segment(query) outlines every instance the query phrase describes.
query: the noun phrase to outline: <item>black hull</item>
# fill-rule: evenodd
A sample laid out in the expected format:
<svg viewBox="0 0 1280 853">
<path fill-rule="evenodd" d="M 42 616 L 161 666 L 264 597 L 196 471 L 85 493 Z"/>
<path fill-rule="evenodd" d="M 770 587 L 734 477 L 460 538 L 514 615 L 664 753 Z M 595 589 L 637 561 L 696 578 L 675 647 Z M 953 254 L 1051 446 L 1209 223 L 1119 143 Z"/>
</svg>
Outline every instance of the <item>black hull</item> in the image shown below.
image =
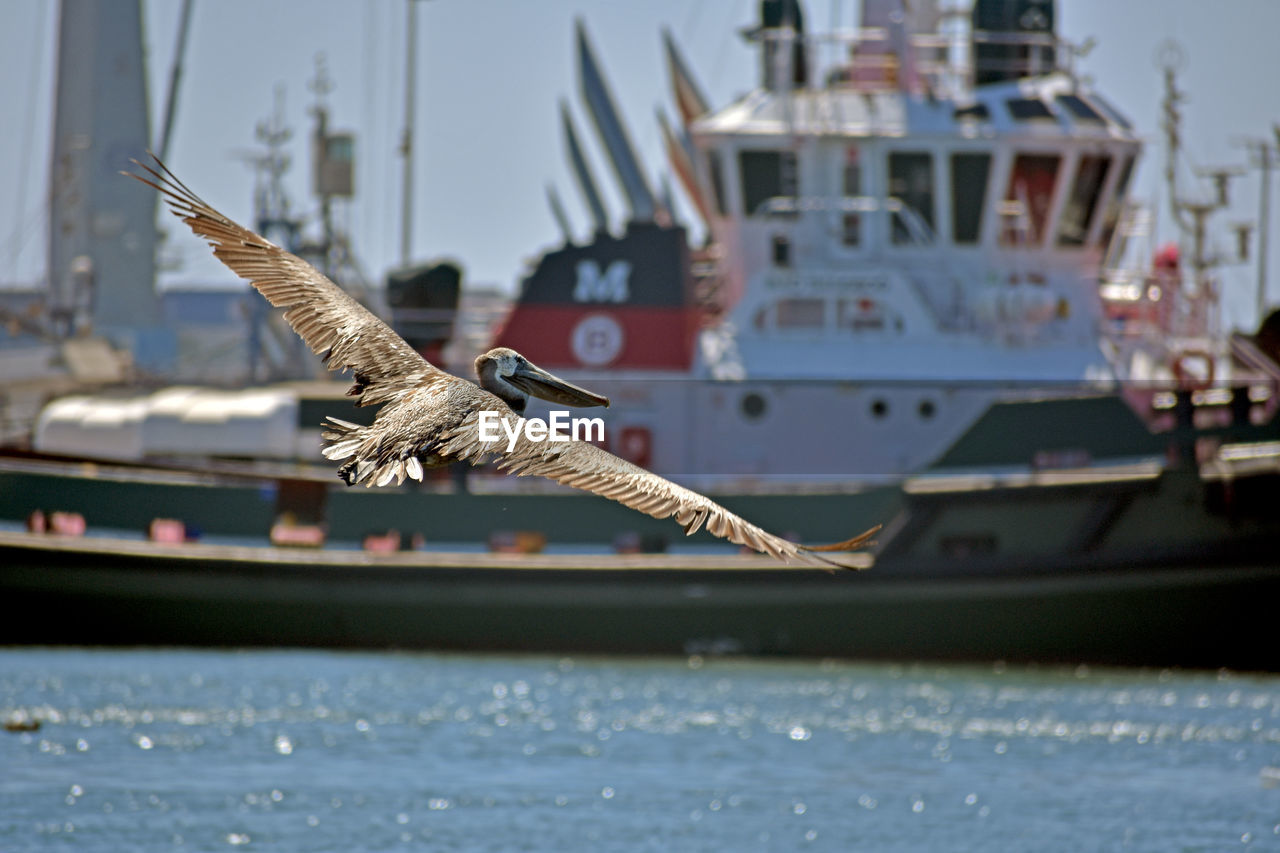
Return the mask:
<svg viewBox="0 0 1280 853">
<path fill-rule="evenodd" d="M 0 538 L 0 645 L 94 645 L 277 646 L 573 653 L 782 655 L 878 659 L 993 660 L 1280 670 L 1274 635 L 1274 602 L 1280 594 L 1280 567 L 1245 558 L 1223 565 L 1050 565 L 1033 572 L 1013 565 L 962 574 L 901 570 L 878 565 L 868 572 L 828 573 L 781 567 L 756 557 L 582 556 L 451 554 L 371 554 L 199 545 L 163 546 L 149 543 L 4 534 Z"/>
</svg>

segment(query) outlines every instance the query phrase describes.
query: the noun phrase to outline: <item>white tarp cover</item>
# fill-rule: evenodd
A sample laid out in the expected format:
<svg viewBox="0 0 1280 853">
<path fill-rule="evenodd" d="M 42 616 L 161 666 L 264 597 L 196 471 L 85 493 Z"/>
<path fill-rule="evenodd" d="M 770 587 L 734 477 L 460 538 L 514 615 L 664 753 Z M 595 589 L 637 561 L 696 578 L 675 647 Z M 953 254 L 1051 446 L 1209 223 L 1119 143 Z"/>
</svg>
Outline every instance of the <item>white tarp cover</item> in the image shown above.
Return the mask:
<svg viewBox="0 0 1280 853">
<path fill-rule="evenodd" d="M 150 456 L 209 455 L 285 459 L 294 457 L 298 444 L 298 399 L 293 392 L 276 388 L 227 391 L 176 386 L 139 397 L 75 396 L 58 399 L 45 407 L 35 425 L 34 443 L 36 451 L 103 458 L 137 460 Z"/>
</svg>

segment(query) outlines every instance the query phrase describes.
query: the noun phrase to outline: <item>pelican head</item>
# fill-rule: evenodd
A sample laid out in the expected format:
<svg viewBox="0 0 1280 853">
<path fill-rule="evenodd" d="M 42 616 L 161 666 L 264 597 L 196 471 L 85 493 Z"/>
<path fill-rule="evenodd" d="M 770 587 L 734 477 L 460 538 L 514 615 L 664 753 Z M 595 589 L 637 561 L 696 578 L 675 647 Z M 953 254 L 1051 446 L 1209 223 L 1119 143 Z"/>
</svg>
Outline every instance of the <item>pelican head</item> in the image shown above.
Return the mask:
<svg viewBox="0 0 1280 853">
<path fill-rule="evenodd" d="M 499 397 L 517 413 L 522 413 L 530 396 L 570 406 L 580 407 L 609 406 L 609 398 L 588 391 L 559 378 L 533 364 L 522 355 L 508 348 L 499 347 L 480 355 L 475 362 L 475 368 L 481 387 Z"/>
</svg>

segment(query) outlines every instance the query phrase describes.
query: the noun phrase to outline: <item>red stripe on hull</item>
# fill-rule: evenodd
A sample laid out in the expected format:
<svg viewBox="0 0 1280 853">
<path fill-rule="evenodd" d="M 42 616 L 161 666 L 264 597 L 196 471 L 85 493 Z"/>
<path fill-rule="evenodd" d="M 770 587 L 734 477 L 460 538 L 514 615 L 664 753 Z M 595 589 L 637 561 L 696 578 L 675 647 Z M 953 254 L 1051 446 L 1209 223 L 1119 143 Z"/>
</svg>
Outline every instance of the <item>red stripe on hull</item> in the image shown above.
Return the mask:
<svg viewBox="0 0 1280 853">
<path fill-rule="evenodd" d="M 690 369 L 699 319 L 696 310 L 682 307 L 632 307 L 616 308 L 518 304 L 513 309 L 504 327 L 496 337 L 494 346 L 511 347 L 542 367 L 612 369 Z"/>
</svg>

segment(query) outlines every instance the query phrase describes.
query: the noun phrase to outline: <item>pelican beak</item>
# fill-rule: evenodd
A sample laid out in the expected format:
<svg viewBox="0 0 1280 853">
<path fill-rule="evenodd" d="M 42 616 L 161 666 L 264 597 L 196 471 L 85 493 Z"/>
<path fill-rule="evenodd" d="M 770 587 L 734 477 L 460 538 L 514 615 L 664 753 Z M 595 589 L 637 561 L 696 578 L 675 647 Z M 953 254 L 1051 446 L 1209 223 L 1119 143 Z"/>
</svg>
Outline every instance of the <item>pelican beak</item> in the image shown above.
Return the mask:
<svg viewBox="0 0 1280 853">
<path fill-rule="evenodd" d="M 552 402 L 578 407 L 609 406 L 609 398 L 593 393 L 557 377 L 527 361 L 522 361 L 513 374 L 507 377 L 508 381 L 530 395 Z"/>
</svg>

